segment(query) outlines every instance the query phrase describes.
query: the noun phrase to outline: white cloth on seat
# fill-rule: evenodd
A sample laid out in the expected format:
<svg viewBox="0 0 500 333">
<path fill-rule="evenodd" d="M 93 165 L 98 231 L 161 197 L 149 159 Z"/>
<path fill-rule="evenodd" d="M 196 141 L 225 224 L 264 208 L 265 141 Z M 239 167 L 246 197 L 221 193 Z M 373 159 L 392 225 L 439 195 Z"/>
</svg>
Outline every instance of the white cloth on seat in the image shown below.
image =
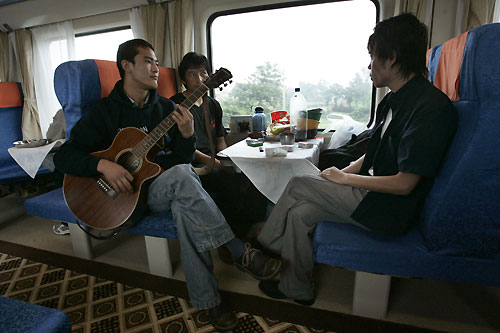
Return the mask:
<svg viewBox="0 0 500 333">
<path fill-rule="evenodd" d="M 8 149 L 9 154 L 30 177 L 35 178 L 35 176 L 42 163 L 48 154 L 52 149 L 60 146 L 64 143 L 65 139 L 59 139 L 49 144 L 37 147 L 29 148 L 21 148 L 13 147 Z"/>
</svg>

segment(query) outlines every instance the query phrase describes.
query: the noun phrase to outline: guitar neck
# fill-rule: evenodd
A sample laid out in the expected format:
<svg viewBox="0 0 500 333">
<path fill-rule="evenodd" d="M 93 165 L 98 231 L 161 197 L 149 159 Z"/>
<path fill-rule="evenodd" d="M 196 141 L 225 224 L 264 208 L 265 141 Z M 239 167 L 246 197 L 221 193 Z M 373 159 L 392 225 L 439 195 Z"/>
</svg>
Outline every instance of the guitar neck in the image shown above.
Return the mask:
<svg viewBox="0 0 500 333">
<path fill-rule="evenodd" d="M 152 146 L 162 138 L 173 125 L 175 125 L 175 121 L 173 118 L 173 112 L 166 117 L 142 140 L 132 149 L 132 153 L 136 156 L 140 158 L 145 156 Z M 188 97 L 180 104 L 189 110 L 202 95 L 210 89 L 205 85 L 203 84 L 197 89 Z"/>
</svg>

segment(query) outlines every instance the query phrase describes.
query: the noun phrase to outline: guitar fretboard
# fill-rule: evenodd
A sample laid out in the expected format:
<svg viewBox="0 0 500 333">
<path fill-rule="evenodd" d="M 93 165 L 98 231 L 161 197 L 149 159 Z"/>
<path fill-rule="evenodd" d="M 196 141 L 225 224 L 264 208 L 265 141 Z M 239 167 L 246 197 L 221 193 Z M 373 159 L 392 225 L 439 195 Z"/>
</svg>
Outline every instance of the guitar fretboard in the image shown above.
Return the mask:
<svg viewBox="0 0 500 333">
<path fill-rule="evenodd" d="M 164 119 L 143 139 L 132 149 L 132 153 L 139 158 L 143 158 L 155 143 L 159 141 L 175 123 L 172 112 Z M 203 84 L 181 103 L 181 105 L 189 110 L 200 97 L 210 88 Z"/>
</svg>

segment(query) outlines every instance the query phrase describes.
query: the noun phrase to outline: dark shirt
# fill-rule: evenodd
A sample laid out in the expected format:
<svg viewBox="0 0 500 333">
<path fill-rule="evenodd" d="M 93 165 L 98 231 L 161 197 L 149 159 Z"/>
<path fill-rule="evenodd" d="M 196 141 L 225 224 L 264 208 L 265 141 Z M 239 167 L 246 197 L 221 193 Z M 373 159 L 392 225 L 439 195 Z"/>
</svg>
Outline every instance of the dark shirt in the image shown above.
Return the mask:
<svg viewBox="0 0 500 333">
<path fill-rule="evenodd" d="M 194 128 L 196 136 L 196 149 L 207 155 L 211 155 L 210 143 L 206 129 L 205 120 L 204 103 L 199 106 L 193 105 L 190 109 L 194 119 Z M 214 141 L 213 143 L 216 144 L 216 138 L 226 136 L 227 132 L 222 124 L 222 109 L 218 101 L 208 96 L 208 101 L 209 111 L 211 115 L 212 136 Z M 169 98 L 177 104 L 181 104 L 186 98 L 181 92 Z"/>
<path fill-rule="evenodd" d="M 151 131 L 167 116 L 175 109 L 175 104 L 167 98 L 159 96 L 155 89 L 149 91 L 149 100 L 140 109 L 128 98 L 123 89 L 123 81 L 119 80 L 109 96 L 98 101 L 88 114 L 82 117 L 71 130 L 70 138 L 57 152 L 54 157 L 54 162 L 57 170 L 62 173 L 66 173 L 75 176 L 93 176 L 98 174 L 97 169 L 99 158 L 89 155 L 89 153 L 106 149 L 110 147 L 117 133 L 127 127 L 136 127 L 147 133 Z M 156 157 L 155 161 L 166 169 L 176 164 L 191 163 L 194 158 L 195 142 L 195 136 L 185 139 L 181 134 L 178 128 L 175 124 L 163 138 L 165 143 L 164 151 Z"/>
<path fill-rule="evenodd" d="M 373 176 L 384 176 L 395 175 L 399 172 L 418 174 L 424 177 L 409 195 L 397 195 L 381 193 L 371 191 L 365 197 L 352 215 L 353 219 L 375 232 L 390 235 L 400 235 L 405 233 L 417 219 L 425 198 L 431 187 L 442 160 L 455 133 L 457 125 L 457 113 L 447 96 L 422 77 L 417 75 L 395 93 L 390 92 L 386 95 L 377 108 L 376 122 L 369 142 L 360 174 L 369 176 L 369 169 L 373 167 Z M 388 110 L 392 108 L 392 119 L 381 139 L 380 135 Z"/>
</svg>

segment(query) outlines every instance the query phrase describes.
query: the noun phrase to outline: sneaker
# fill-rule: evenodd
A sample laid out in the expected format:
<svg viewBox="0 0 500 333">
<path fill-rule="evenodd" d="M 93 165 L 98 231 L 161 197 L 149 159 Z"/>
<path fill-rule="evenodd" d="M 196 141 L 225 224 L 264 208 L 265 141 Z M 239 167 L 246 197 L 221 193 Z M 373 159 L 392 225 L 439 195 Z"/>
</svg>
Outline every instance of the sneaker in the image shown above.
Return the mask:
<svg viewBox="0 0 500 333">
<path fill-rule="evenodd" d="M 65 235 L 70 233 L 68 225 L 65 223 L 61 223 L 57 225 L 53 225 L 53 232 L 58 235 Z"/>
<path fill-rule="evenodd" d="M 250 243 L 246 242 L 245 245 L 245 251 L 242 257 L 235 261 L 235 265 L 241 270 L 248 273 L 253 277 L 258 280 L 266 280 L 271 279 L 278 274 L 281 267 L 281 260 L 273 258 L 263 253 L 262 251 L 252 247 Z"/>
<path fill-rule="evenodd" d="M 235 329 L 238 325 L 238 318 L 234 314 L 231 308 L 227 307 L 222 301 L 219 305 L 214 307 L 207 310 L 207 315 L 209 320 L 212 325 L 216 330 L 221 332 L 228 331 Z"/>
</svg>

